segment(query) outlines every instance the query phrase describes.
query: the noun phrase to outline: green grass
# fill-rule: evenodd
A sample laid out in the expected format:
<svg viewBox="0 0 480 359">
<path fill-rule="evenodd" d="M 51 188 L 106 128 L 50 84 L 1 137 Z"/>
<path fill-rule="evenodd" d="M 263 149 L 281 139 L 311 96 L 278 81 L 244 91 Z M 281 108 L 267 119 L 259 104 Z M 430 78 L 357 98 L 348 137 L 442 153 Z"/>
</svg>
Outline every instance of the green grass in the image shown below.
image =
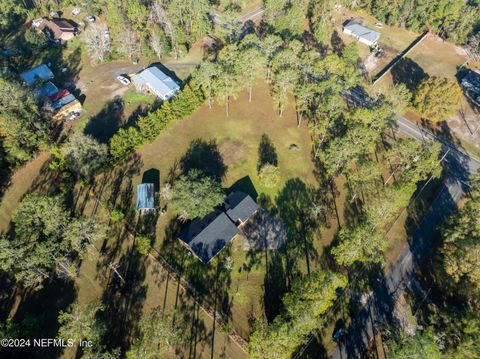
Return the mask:
<svg viewBox="0 0 480 359">
<path fill-rule="evenodd" d="M 156 98 L 152 95 L 143 93 L 136 91 L 132 86 L 122 97 L 126 107 L 135 107 L 141 104 L 150 104 L 154 102 Z"/>
</svg>

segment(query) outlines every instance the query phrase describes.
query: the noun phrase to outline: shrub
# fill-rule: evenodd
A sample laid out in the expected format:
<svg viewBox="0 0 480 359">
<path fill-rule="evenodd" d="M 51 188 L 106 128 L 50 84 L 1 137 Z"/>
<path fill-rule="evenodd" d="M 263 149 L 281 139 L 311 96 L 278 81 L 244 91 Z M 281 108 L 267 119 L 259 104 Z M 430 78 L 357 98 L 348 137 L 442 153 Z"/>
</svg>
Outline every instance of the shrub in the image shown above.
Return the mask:
<svg viewBox="0 0 480 359">
<path fill-rule="evenodd" d="M 135 238 L 135 247 L 139 254 L 147 256 L 150 253 L 151 249 L 151 242 L 149 238 L 145 236 L 140 236 Z"/>
<path fill-rule="evenodd" d="M 126 129 L 120 129 L 111 139 L 109 144 L 110 148 L 110 154 L 114 163 L 119 162 L 133 152 L 142 144 L 152 142 L 166 127 L 171 121 L 182 119 L 192 113 L 205 102 L 205 97 L 202 91 L 188 83 L 171 101 L 164 102 L 160 108 L 153 112 L 139 118 L 136 127 L 130 127 Z"/>
<path fill-rule="evenodd" d="M 260 183 L 264 186 L 268 188 L 272 188 L 278 185 L 278 184 L 280 180 L 280 173 L 278 167 L 269 164 L 262 166 L 261 168 L 258 175 L 259 177 Z"/>
</svg>

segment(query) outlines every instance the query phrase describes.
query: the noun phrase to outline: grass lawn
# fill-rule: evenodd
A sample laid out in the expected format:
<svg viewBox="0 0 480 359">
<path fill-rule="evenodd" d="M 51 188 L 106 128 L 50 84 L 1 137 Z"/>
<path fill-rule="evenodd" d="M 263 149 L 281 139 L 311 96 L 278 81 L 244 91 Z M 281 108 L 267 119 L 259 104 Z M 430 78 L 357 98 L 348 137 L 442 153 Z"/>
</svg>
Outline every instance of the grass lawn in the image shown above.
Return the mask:
<svg viewBox="0 0 480 359">
<path fill-rule="evenodd" d="M 282 118 L 276 116 L 266 83 L 259 81 L 255 87 L 253 101 L 249 103 L 246 93 L 240 93 L 237 100 L 232 102 L 230 117 L 226 117 L 223 107 L 215 103 L 211 110 L 205 105 L 188 118 L 170 125 L 153 143 L 142 146 L 131 160 L 115 173 L 104 176 L 106 185 L 101 187 L 101 197 L 106 198 L 134 214 L 135 186 L 147 179 L 147 173 L 158 172 L 161 186 L 170 181 L 172 175 L 180 173 L 182 160 L 189 149 L 197 150 L 200 160 L 207 167 L 211 165 L 211 151 L 217 151 L 226 169 L 221 183 L 228 189 L 241 179 L 248 178 L 256 193 L 268 196 L 274 204 L 280 205 L 279 197 L 285 195 L 291 179 L 296 178 L 325 192 L 330 199 L 332 195 L 329 186 L 320 187 L 314 174 L 315 168 L 310 155 L 311 141 L 306 127 L 297 128 L 294 107 L 290 104 Z M 238 238 L 208 265 L 201 264 L 196 258 L 187 256 L 187 250 L 180 244 L 175 235 L 179 229 L 172 213 L 168 211 L 159 217 L 154 230 L 156 238 L 154 246 L 163 257 L 189 280 L 209 304 L 216 303 L 221 314 L 242 337 L 247 338 L 251 329 L 252 319 L 267 316 L 270 320 L 269 309 L 277 305 L 285 288 L 272 288 L 272 284 L 281 285 L 288 273 L 284 272 L 286 254 L 276 255 L 275 251 L 268 254 L 260 252 L 252 254 L 245 251 L 243 237 Z M 334 207 L 328 217 L 326 225 L 316 230 L 309 255 L 311 269 L 319 268 L 325 259 L 325 248 L 329 246 L 338 229 L 338 223 L 343 224 L 355 216 L 354 206 L 346 200 L 345 180 L 343 176 L 335 180 L 335 196 Z M 261 185 L 257 175 L 258 149 L 263 132 L 267 134 L 276 150 L 282 179 L 276 188 L 266 188 Z M 296 254 L 296 270 L 306 273 L 307 268 L 306 259 L 302 247 Z M 226 257 L 233 258 L 233 268 L 226 274 L 217 272 L 217 268 L 222 265 Z M 295 144 L 299 147 L 297 151 L 289 151 L 290 144 Z M 191 145 L 197 140 L 204 144 L 205 148 Z M 273 299 L 270 292 L 279 294 Z M 390 174 L 385 168 L 384 178 Z M 94 200 L 101 198 L 97 193 Z M 327 333 L 326 338 L 330 338 L 331 333 Z M 165 298 L 156 298 L 159 302 Z M 296 198 L 291 204 L 295 206 Z"/>
<path fill-rule="evenodd" d="M 43 153 L 16 171 L 16 172 L 12 177 L 6 191 L 0 199 L 0 233 L 3 233 L 7 231 L 9 227 L 11 218 L 18 204 L 26 193 L 31 189 L 33 185 L 37 182 L 41 172 L 46 162 L 50 157 L 50 153 Z"/>
<path fill-rule="evenodd" d="M 133 186 L 141 182 L 145 172 L 154 168 L 160 172 L 160 181 L 162 185 L 169 181 L 169 174 L 176 171 L 176 167 L 196 138 L 206 142 L 212 141 L 221 155 L 227 169 L 222 183 L 225 188 L 229 188 L 242 178 L 249 177 L 258 195 L 263 193 L 274 199 L 288 179 L 297 177 L 315 186 L 314 167 L 310 157 L 311 142 L 308 132 L 305 128 L 297 128 L 294 108 L 290 105 L 283 117 L 279 118 L 274 112 L 274 108 L 266 83 L 262 82 L 255 87 L 253 99 L 250 104 L 246 93 L 240 93 L 237 100 L 232 102 L 230 117 L 227 118 L 223 107 L 215 104 L 213 109 L 204 106 L 191 116 L 179 123 L 171 125 L 151 144 L 143 146 L 139 151 L 141 167 L 137 176 L 133 178 Z M 265 268 L 264 263 L 258 263 L 256 268 L 248 271 L 242 270 L 247 258 L 241 244 L 244 239 L 237 239 L 231 249 L 231 255 L 234 260 L 234 268 L 231 273 L 231 284 L 228 291 L 232 299 L 230 308 L 235 327 L 244 337 L 248 337 L 249 328 L 248 320 L 252 315 L 261 317 Z M 258 148 L 263 133 L 268 135 L 276 150 L 281 177 L 280 183 L 274 188 L 266 188 L 261 185 L 257 176 Z M 155 245 L 162 252 L 165 233 L 172 218 L 168 213 L 159 219 L 156 229 L 157 239 Z M 299 149 L 294 152 L 288 151 L 291 144 L 296 144 Z M 179 251 L 186 253 L 182 246 Z"/>
</svg>

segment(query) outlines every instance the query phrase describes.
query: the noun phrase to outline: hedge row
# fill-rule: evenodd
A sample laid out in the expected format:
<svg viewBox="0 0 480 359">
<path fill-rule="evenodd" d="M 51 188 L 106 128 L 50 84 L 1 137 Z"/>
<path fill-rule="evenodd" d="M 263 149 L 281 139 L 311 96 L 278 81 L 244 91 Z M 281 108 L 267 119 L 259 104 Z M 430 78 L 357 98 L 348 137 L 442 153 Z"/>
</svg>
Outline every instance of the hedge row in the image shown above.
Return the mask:
<svg viewBox="0 0 480 359">
<path fill-rule="evenodd" d="M 204 103 L 205 97 L 201 89 L 190 82 L 172 100 L 164 102 L 160 108 L 155 111 L 148 113 L 146 116 L 140 117 L 136 125 L 126 128 L 121 129 L 109 140 L 109 149 L 112 162 L 117 163 L 124 159 L 136 150 L 140 146 L 147 143 L 151 143 L 163 130 L 172 121 L 182 119 L 191 114 Z"/>
</svg>

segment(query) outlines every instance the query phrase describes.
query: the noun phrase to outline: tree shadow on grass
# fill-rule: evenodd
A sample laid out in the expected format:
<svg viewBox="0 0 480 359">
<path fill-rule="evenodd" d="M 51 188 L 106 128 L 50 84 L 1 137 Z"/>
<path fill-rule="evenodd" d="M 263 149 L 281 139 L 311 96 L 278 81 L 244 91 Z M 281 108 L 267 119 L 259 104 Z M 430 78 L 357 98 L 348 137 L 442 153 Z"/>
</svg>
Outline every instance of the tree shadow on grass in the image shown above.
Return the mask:
<svg viewBox="0 0 480 359">
<path fill-rule="evenodd" d="M 196 139 L 191 142 L 187 151 L 180 161 L 181 168 L 184 173 L 194 169 L 202 171 L 206 175 L 211 177 L 219 181 L 223 179 L 226 173 L 227 169 L 217 144 L 215 140 L 206 141 L 201 139 Z"/>
<path fill-rule="evenodd" d="M 108 349 L 113 349 L 119 347 L 125 352 L 130 347 L 132 339 L 138 336 L 139 332 L 138 324 L 142 315 L 143 307 L 147 291 L 147 284 L 145 284 L 146 271 L 145 262 L 145 257 L 140 255 L 132 246 L 120 259 L 117 264 L 117 269 L 125 279 L 125 283 L 112 271 L 109 272 L 108 284 L 102 298 L 105 308 L 104 316 L 108 334 L 105 338 L 105 343 Z"/>
<path fill-rule="evenodd" d="M 286 225 L 288 235 L 288 239 L 285 248 L 287 264 L 286 271 L 290 276 L 294 275 L 299 269 L 299 259 L 306 259 L 308 275 L 311 271 L 310 264 L 311 259 L 316 259 L 318 254 L 313 244 L 315 229 L 322 225 L 326 224 L 325 212 L 312 215 L 312 209 L 314 204 L 324 206 L 324 199 L 319 196 L 319 192 L 313 187 L 306 184 L 298 178 L 294 178 L 287 181 L 284 187 L 279 193 L 276 199 L 277 208 L 280 217 Z"/>
<path fill-rule="evenodd" d="M 92 136 L 102 143 L 108 143 L 109 139 L 118 131 L 118 129 L 124 125 L 124 103 L 121 97 L 117 96 L 112 100 L 107 103 L 104 107 L 96 116 L 92 117 L 84 129 L 84 133 Z"/>
<path fill-rule="evenodd" d="M 335 30 L 334 30 L 331 36 L 331 43 L 333 51 L 338 54 L 341 55 L 345 47 L 345 44 L 339 35 L 339 33 Z"/>
<path fill-rule="evenodd" d="M 271 140 L 267 134 L 263 134 L 258 148 L 258 156 L 257 171 L 259 171 L 263 166 L 269 164 L 269 165 L 278 166 L 278 158 L 277 153 L 275 147 L 271 141 Z"/>
<path fill-rule="evenodd" d="M 392 75 L 394 84 L 397 84 L 401 83 L 405 84 L 410 91 L 414 91 L 422 81 L 428 77 L 428 74 L 414 61 L 409 58 L 403 58 L 391 70 Z"/>
<path fill-rule="evenodd" d="M 264 310 L 266 317 L 269 322 L 272 322 L 279 313 L 283 311 L 283 302 L 282 300 L 283 296 L 287 291 L 289 287 L 289 282 L 287 279 L 288 275 L 285 270 L 284 255 L 284 251 L 265 251 L 265 259 L 267 263 L 266 268 L 266 274 L 264 278 L 264 296 L 263 300 L 264 304 Z"/>
</svg>

